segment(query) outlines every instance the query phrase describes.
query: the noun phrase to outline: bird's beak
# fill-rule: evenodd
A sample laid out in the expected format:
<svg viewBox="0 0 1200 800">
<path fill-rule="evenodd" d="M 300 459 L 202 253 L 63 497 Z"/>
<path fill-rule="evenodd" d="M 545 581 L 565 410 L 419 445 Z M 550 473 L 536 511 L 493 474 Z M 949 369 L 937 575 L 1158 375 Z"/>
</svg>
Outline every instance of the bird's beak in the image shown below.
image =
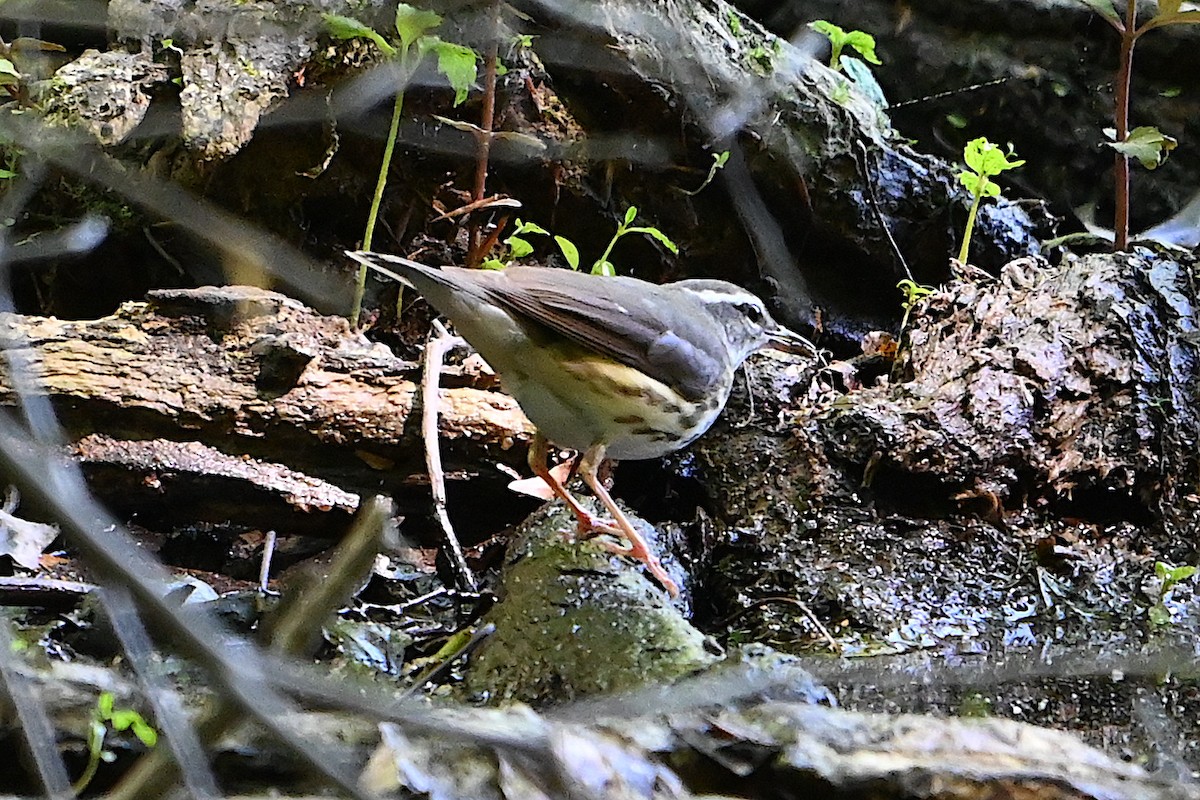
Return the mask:
<svg viewBox="0 0 1200 800">
<path fill-rule="evenodd" d="M 816 356 L 819 352 L 817 347 L 804 337 L 782 326 L 777 325 L 775 329 L 768 332 L 768 347 L 789 353 L 804 355 Z"/>
</svg>

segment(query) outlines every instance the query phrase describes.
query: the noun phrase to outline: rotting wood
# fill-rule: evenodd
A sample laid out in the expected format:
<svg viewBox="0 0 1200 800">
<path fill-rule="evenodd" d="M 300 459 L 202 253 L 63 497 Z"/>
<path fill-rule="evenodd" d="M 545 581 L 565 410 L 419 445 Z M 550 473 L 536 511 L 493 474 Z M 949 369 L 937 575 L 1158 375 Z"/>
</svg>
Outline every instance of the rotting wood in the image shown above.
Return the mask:
<svg viewBox="0 0 1200 800">
<path fill-rule="evenodd" d="M 146 302 L 126 303 L 114 315 L 87 322 L 7 314 L 0 316 L 0 343 L 23 382 L 50 397 L 80 456 L 109 468 L 120 467 L 151 492 L 162 472 L 235 482 L 243 493 L 268 492 L 292 510 L 351 512 L 356 503 L 348 493 L 395 491 L 420 486 L 423 469 L 418 419 L 410 418 L 417 404 L 416 366 L 350 330 L 344 318 L 321 316 L 298 302 L 272 292 L 246 287 L 153 291 Z M 470 476 L 488 462 L 522 463 L 521 444 L 532 430 L 515 401 L 504 394 L 467 387 L 443 388 L 441 433 L 450 477 Z M 19 399 L 11 367 L 0 368 L 0 404 L 15 405 Z M 244 460 L 244 469 L 232 469 L 230 458 Z M 100 430 L 108 439 L 83 438 Z"/>
</svg>

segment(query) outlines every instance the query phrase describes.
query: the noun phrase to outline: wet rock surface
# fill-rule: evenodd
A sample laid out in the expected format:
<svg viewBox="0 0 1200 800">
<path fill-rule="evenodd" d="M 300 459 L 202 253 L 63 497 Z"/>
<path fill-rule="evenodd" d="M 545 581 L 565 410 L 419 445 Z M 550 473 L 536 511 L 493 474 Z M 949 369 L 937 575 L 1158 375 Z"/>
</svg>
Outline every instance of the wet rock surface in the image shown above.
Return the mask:
<svg viewBox="0 0 1200 800">
<path fill-rule="evenodd" d="M 930 296 L 916 317 L 896 381 L 840 394 L 827 392 L 824 376 L 792 412 L 780 391 L 794 365 L 762 360 L 752 380 L 760 424 L 704 440 L 679 462 L 708 487 L 714 546 L 706 585 L 711 589 L 710 625 L 726 627 L 719 635 L 765 642 L 792 652 L 826 653 L 831 648 L 812 618 L 822 620 L 845 654 L 888 656 L 853 667 L 820 659 L 814 668 L 851 706 L 957 714 L 972 710 L 1081 730 L 1089 741 L 1142 757 L 1157 749 L 1156 763 L 1200 764 L 1193 745 L 1195 689 L 1188 680 L 1155 680 L 1192 662 L 1197 622 L 1191 581 L 1165 582 L 1163 567 L 1190 563 L 1195 557 L 1197 359 L 1195 293 L 1190 267 L 1141 251 L 1134 255 L 1073 258 L 1054 268 L 1033 260 L 1013 263 L 993 282 L 951 284 Z M 748 482 L 728 452 L 775 452 L 761 481 Z M 796 483 L 808 491 L 779 491 Z"/>
</svg>

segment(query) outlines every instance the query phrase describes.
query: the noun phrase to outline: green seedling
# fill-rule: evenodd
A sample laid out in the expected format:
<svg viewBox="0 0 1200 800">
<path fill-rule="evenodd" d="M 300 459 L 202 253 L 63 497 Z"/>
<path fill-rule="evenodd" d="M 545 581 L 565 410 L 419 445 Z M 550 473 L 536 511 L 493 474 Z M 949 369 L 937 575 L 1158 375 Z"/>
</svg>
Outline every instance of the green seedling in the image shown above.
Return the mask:
<svg viewBox="0 0 1200 800">
<path fill-rule="evenodd" d="M 713 162 L 706 177 L 700 186 L 696 189 L 691 191 L 685 190 L 680 190 L 684 194 L 688 196 L 696 196 L 708 186 L 714 179 L 719 170 L 723 168 L 727 162 L 731 152 L 727 150 L 720 153 L 712 154 Z"/>
<path fill-rule="evenodd" d="M 338 39 L 365 39 L 371 41 L 387 59 L 396 63 L 399 68 L 398 89 L 394 101 L 391 122 L 361 249 L 370 250 L 397 138 L 403 107 L 405 88 L 426 56 L 435 55 L 437 70 L 446 77 L 455 92 L 454 106 L 464 102 L 477 76 L 476 64 L 477 54 L 470 48 L 447 42 L 428 32 L 441 24 L 442 16 L 400 2 L 397 6 L 394 27 L 398 42 L 395 46 L 383 35 L 356 19 L 332 14 L 323 15 L 331 34 Z M 364 264 L 359 270 L 351 315 L 351 325 L 357 328 L 365 289 L 367 269 Z"/>
<path fill-rule="evenodd" d="M 499 270 L 509 266 L 517 259 L 524 258 L 533 252 L 535 246 L 525 237 L 528 235 L 551 236 L 550 232 L 535 223 L 522 221 L 518 218 L 515 222 L 514 232 L 503 241 L 509 250 L 505 259 L 494 258 L 485 260 L 480 266 L 485 269 Z M 580 261 L 578 249 L 572 241 L 562 236 L 552 235 L 572 270 L 578 270 Z"/>
<path fill-rule="evenodd" d="M 934 287 L 917 283 L 910 279 L 902 279 L 897 285 L 904 295 L 901 305 L 903 313 L 900 329 L 902 333 L 906 328 L 912 311 L 918 301 L 934 292 Z"/>
<path fill-rule="evenodd" d="M 959 262 L 967 264 L 970 243 L 981 200 L 985 197 L 999 197 L 1001 187 L 990 179 L 1003 172 L 1023 165 L 1025 161 L 1021 159 L 1015 159 L 1011 146 L 1006 153 L 983 136 L 969 141 L 964 149 L 964 160 L 968 169 L 961 172 L 958 177 L 960 183 L 973 195 L 973 201 L 969 212 L 963 240 L 958 257 Z"/>
<path fill-rule="evenodd" d="M 110 729 L 116 732 L 130 731 L 148 748 L 152 748 L 157 744 L 158 732 L 135 710 L 124 708 L 114 708 L 114 695 L 107 691 L 100 694 L 92 713 L 88 731 L 89 761 L 84 771 L 73 786 L 73 791 L 77 794 L 81 793 L 93 780 L 101 761 L 110 762 L 115 759 L 115 753 L 104 748 L 104 741 Z"/>
<path fill-rule="evenodd" d="M 840 71 L 842 67 L 842 54 L 844 49 L 848 47 L 856 52 L 867 62 L 877 65 L 882 65 L 875 52 L 875 40 L 873 36 L 862 31 L 855 30 L 847 31 L 840 27 L 825 20 L 818 20 L 809 24 L 809 28 L 827 37 L 831 44 L 831 55 L 828 67 L 836 71 Z"/>
<path fill-rule="evenodd" d="M 678 246 L 660 230 L 651 226 L 632 226 L 637 214 L 636 206 L 630 206 L 627 210 L 623 222 L 619 224 L 617 229 L 600 258 L 592 264 L 591 273 L 601 275 L 616 275 L 615 267 L 609 259 L 612 250 L 619 239 L 628 234 L 643 234 L 656 240 L 674 254 L 678 254 Z"/>
<path fill-rule="evenodd" d="M 1113 0 L 1078 0 L 1098 14 L 1120 34 L 1119 62 L 1115 82 L 1113 127 L 1109 142 L 1103 143 L 1116 150 L 1114 174 L 1115 188 L 1114 251 L 1122 251 L 1128 248 L 1130 217 L 1130 185 L 1129 158 L 1134 157 L 1151 169 L 1161 164 L 1175 144 L 1175 140 L 1152 126 L 1140 126 L 1129 130 L 1130 94 L 1133 52 L 1136 43 L 1141 36 L 1155 29 L 1168 26 L 1200 23 L 1200 10 L 1181 10 L 1183 0 L 1157 0 L 1155 13 L 1139 26 L 1137 0 L 1126 0 L 1124 17 L 1119 13 Z"/>
<path fill-rule="evenodd" d="M 854 30 L 848 31 L 825 20 L 818 20 L 809 24 L 809 28 L 827 37 L 832 45 L 829 67 L 835 71 L 843 73 L 879 108 L 886 108 L 888 104 L 881 88 L 866 63 L 877 65 L 882 63 L 875 54 L 875 37 L 862 31 Z M 841 106 L 849 100 L 849 85 L 842 81 L 833 90 L 830 98 Z M 846 54 L 846 48 L 856 52 L 861 58 Z"/>
<path fill-rule="evenodd" d="M 634 226 L 638 208 L 631 206 L 601 256 L 591 265 L 591 274 L 612 276 L 616 274 L 616 269 L 609 257 L 616 243 L 624 236 L 630 234 L 642 234 L 652 237 L 673 253 L 678 254 L 678 246 L 659 229 L 651 226 Z M 524 222 L 518 219 L 513 234 L 503 241 L 508 248 L 507 257 L 489 259 L 480 265 L 486 269 L 503 269 L 511 265 L 514 260 L 530 255 L 534 249 L 526 235 L 551 236 L 550 232 L 536 223 Z M 572 270 L 578 270 L 580 266 L 579 251 L 575 244 L 564 236 L 552 236 Z"/>
<path fill-rule="evenodd" d="M 1173 590 L 1177 585 L 1194 577 L 1197 572 L 1197 567 L 1188 565 L 1176 567 L 1160 561 L 1155 563 L 1155 575 L 1159 582 L 1159 589 L 1157 601 L 1149 610 L 1149 619 L 1154 626 L 1164 626 L 1170 624 L 1172 620 L 1171 612 L 1166 603 L 1170 601 Z"/>
</svg>

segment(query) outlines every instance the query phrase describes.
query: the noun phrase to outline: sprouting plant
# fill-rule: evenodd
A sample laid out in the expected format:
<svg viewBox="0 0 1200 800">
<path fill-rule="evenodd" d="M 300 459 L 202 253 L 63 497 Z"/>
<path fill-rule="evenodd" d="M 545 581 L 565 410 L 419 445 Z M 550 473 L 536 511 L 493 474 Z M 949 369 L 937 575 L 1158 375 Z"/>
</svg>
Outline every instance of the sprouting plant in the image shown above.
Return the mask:
<svg viewBox="0 0 1200 800">
<path fill-rule="evenodd" d="M 592 274 L 612 276 L 616 274 L 615 266 L 609 259 L 612 250 L 619 239 L 628 234 L 642 234 L 652 237 L 673 253 L 678 254 L 678 246 L 658 228 L 650 226 L 633 226 L 638 208 L 630 206 L 603 253 L 592 265 L 590 270 Z M 536 223 L 524 222 L 518 219 L 513 233 L 503 241 L 508 248 L 506 257 L 489 259 L 480 265 L 487 269 L 504 269 L 515 260 L 527 256 L 533 252 L 533 245 L 524 237 L 528 234 L 544 236 L 552 236 L 547 230 Z M 579 270 L 580 258 L 577 246 L 571 240 L 554 234 L 554 239 L 572 270 Z"/>
<path fill-rule="evenodd" d="M 958 177 L 960 182 L 974 197 L 970 208 L 958 259 L 963 264 L 967 263 L 970 243 L 981 200 L 985 197 L 999 197 L 1001 187 L 990 179 L 1002 172 L 1024 165 L 1025 161 L 1021 159 L 1015 159 L 1011 144 L 1007 152 L 1002 151 L 999 146 L 989 141 L 984 136 L 969 141 L 964 149 L 964 160 L 968 169 L 961 172 Z"/>
<path fill-rule="evenodd" d="M 809 28 L 827 37 L 831 44 L 831 55 L 828 67 L 839 72 L 843 66 L 842 57 L 844 49 L 848 47 L 858 53 L 867 62 L 877 65 L 882 63 L 875 54 L 875 40 L 873 36 L 862 31 L 855 30 L 847 31 L 840 27 L 825 20 L 818 20 L 809 24 Z"/>
<path fill-rule="evenodd" d="M 904 312 L 900 328 L 901 332 L 905 330 L 912 310 L 920 299 L 932 294 L 934 287 L 920 284 L 907 278 L 898 282 L 897 287 L 905 294 L 900 306 Z"/>
<path fill-rule="evenodd" d="M 1119 62 L 1115 83 L 1112 141 L 1104 143 L 1116 150 L 1115 165 L 1115 188 L 1114 251 L 1122 251 L 1128 247 L 1130 212 L 1130 188 L 1129 157 L 1133 156 L 1150 169 L 1158 166 L 1175 146 L 1175 140 L 1153 127 L 1141 126 L 1129 131 L 1130 94 L 1133 50 L 1138 39 L 1150 31 L 1164 26 L 1200 23 L 1200 10 L 1181 10 L 1182 0 L 1157 0 L 1157 12 L 1139 26 L 1137 20 L 1137 0 L 1127 0 L 1124 17 L 1119 14 L 1113 0 L 1079 0 L 1106 20 L 1120 34 Z"/>
<path fill-rule="evenodd" d="M 878 65 L 882 63 L 875 54 L 875 37 L 862 31 L 855 30 L 847 31 L 825 20 L 818 20 L 809 24 L 809 28 L 827 37 L 831 44 L 830 68 L 837 72 L 843 72 L 878 108 L 886 108 L 888 104 L 882 89 L 871 73 L 868 63 Z M 849 98 L 849 84 L 843 80 L 834 87 L 831 98 L 835 103 L 844 104 Z M 848 48 L 859 54 L 861 59 L 843 52 Z"/>
<path fill-rule="evenodd" d="M 1171 598 L 1171 594 L 1177 585 L 1194 577 L 1197 572 L 1197 567 L 1188 565 L 1175 567 L 1160 561 L 1155 563 L 1155 576 L 1159 583 L 1158 596 L 1156 602 L 1149 610 L 1149 618 L 1152 624 L 1160 627 L 1171 623 L 1172 617 L 1170 609 L 1166 605 Z"/>
<path fill-rule="evenodd" d="M 544 227 L 531 222 L 523 222 L 518 217 L 512 234 L 503 241 L 508 248 L 508 252 L 506 258 L 493 258 L 486 260 L 481 264 L 481 268 L 497 270 L 511 265 L 514 260 L 528 256 L 533 252 L 534 246 L 524 237 L 528 234 L 547 236 L 552 236 Z M 577 246 L 570 240 L 565 237 L 554 235 L 553 237 L 571 268 L 576 271 L 579 266 L 579 254 Z"/>
<path fill-rule="evenodd" d="M 400 43 L 396 46 L 375 30 L 353 18 L 330 14 L 323 15 L 332 35 L 340 39 L 364 38 L 374 43 L 387 59 L 396 62 L 399 68 L 398 89 L 394 102 L 391 123 L 363 239 L 362 249 L 370 250 L 398 133 L 403 104 L 405 87 L 426 55 L 434 54 L 438 71 L 446 77 L 455 92 L 454 106 L 464 102 L 476 76 L 476 53 L 468 47 L 447 42 L 428 33 L 443 22 L 440 15 L 399 2 L 393 27 Z M 352 326 L 357 327 L 365 289 L 367 269 L 364 264 L 359 270 L 351 317 Z"/>
<path fill-rule="evenodd" d="M 697 195 L 707 187 L 714 179 L 718 171 L 722 169 L 727 162 L 731 152 L 727 150 L 720 153 L 716 153 L 712 154 L 713 162 L 705 179 L 697 189 L 689 191 L 687 190 L 680 190 L 684 194 L 688 196 L 693 196 Z"/>
<path fill-rule="evenodd" d="M 94 777 L 101 761 L 111 761 L 116 757 L 112 752 L 104 749 L 104 741 L 110 729 L 117 732 L 129 730 L 148 748 L 152 748 L 157 744 L 158 733 L 136 710 L 124 708 L 114 708 L 114 695 L 106 690 L 99 695 L 89 723 L 88 738 L 89 761 L 84 771 L 74 784 L 73 789 L 77 795 L 86 788 Z"/>
<path fill-rule="evenodd" d="M 608 260 L 612 250 L 619 239 L 628 234 L 642 234 L 652 237 L 674 254 L 678 254 L 678 247 L 668 236 L 654 226 L 632 226 L 637 214 L 636 206 L 630 206 L 626 212 L 623 222 L 619 224 L 617 229 L 600 258 L 595 261 L 591 268 L 592 274 L 607 275 L 616 275 L 615 266 Z"/>
</svg>

